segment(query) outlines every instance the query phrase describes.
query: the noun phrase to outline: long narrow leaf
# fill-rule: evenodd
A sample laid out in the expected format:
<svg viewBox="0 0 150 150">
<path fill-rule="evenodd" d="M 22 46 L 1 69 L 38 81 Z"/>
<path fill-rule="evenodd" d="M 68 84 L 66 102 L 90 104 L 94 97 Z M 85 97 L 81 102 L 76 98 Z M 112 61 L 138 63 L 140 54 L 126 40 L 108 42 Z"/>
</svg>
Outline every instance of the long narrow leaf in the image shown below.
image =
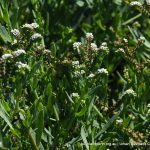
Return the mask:
<svg viewBox="0 0 150 150">
<path fill-rule="evenodd" d="M 83 126 L 81 128 L 81 135 L 83 142 L 84 143 L 87 150 L 89 150 L 89 147 L 88 142 L 86 138 L 86 134 Z"/>
</svg>

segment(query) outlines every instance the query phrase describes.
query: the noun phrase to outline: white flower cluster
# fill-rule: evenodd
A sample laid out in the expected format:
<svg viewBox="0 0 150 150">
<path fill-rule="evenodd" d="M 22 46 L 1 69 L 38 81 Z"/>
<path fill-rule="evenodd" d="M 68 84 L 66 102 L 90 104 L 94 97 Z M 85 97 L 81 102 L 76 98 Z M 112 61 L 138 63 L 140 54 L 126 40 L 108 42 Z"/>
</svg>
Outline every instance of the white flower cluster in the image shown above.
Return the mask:
<svg viewBox="0 0 150 150">
<path fill-rule="evenodd" d="M 97 74 L 104 74 L 108 76 L 108 71 L 104 68 L 99 69 L 97 70 Z"/>
<path fill-rule="evenodd" d="M 87 39 L 90 40 L 88 39 L 92 40 L 94 37 L 92 33 L 86 33 L 86 39 Z"/>
<path fill-rule="evenodd" d="M 2 60 L 6 60 L 10 58 L 13 58 L 13 55 L 11 54 L 6 54 L 2 55 L 2 59 L 1 57 Z"/>
<path fill-rule="evenodd" d="M 23 28 L 27 28 L 32 30 L 38 28 L 40 26 L 36 23 L 32 23 L 30 24 L 25 24 L 21 27 Z"/>
<path fill-rule="evenodd" d="M 20 35 L 20 31 L 18 29 L 15 29 L 11 30 L 11 32 L 15 37 L 19 37 Z"/>
<path fill-rule="evenodd" d="M 50 50 L 46 49 L 44 49 L 44 53 L 46 54 L 50 54 L 52 52 Z"/>
<path fill-rule="evenodd" d="M 80 48 L 81 44 L 81 42 L 75 42 L 73 45 L 73 47 L 75 50 Z"/>
<path fill-rule="evenodd" d="M 17 65 L 19 69 L 28 69 L 29 70 L 30 69 L 29 65 L 25 64 L 21 62 L 16 62 Z"/>
<path fill-rule="evenodd" d="M 145 42 L 145 37 L 141 36 L 138 40 L 138 42 L 143 43 Z"/>
<path fill-rule="evenodd" d="M 72 61 L 72 66 L 75 67 L 79 67 L 79 61 Z"/>
<path fill-rule="evenodd" d="M 123 92 L 122 97 L 126 96 L 124 95 L 134 96 L 135 98 L 136 94 L 135 91 L 131 88 Z"/>
<path fill-rule="evenodd" d="M 128 43 L 128 40 L 125 38 L 123 39 L 124 43 Z"/>
<path fill-rule="evenodd" d="M 109 49 L 106 42 L 103 42 L 100 47 L 100 50 L 104 51 L 108 54 L 109 53 Z"/>
<path fill-rule="evenodd" d="M 88 78 L 92 78 L 95 77 L 95 74 L 91 73 L 92 74 L 89 74 Z"/>
<path fill-rule="evenodd" d="M 26 54 L 25 50 L 21 49 L 16 50 L 18 51 L 14 51 L 14 55 L 18 57 L 19 56 L 23 54 Z"/>
<path fill-rule="evenodd" d="M 91 49 L 94 50 L 98 50 L 97 45 L 95 43 L 91 43 Z"/>
<path fill-rule="evenodd" d="M 142 6 L 142 4 L 141 3 L 137 1 L 134 1 L 129 4 L 132 6 Z"/>
<path fill-rule="evenodd" d="M 42 35 L 38 33 L 33 34 L 31 37 L 32 42 L 33 41 L 37 39 L 42 38 Z"/>
<path fill-rule="evenodd" d="M 123 48 L 118 48 L 116 51 L 116 53 L 121 53 L 125 54 L 125 52 Z"/>
<path fill-rule="evenodd" d="M 147 106 L 148 110 L 148 114 L 150 114 L 150 102 Z"/>
<path fill-rule="evenodd" d="M 117 119 L 116 122 L 117 125 L 122 125 L 123 121 L 122 119 Z"/>
<path fill-rule="evenodd" d="M 77 93 L 73 93 L 72 92 L 71 97 L 79 97 L 79 94 Z"/>
<path fill-rule="evenodd" d="M 146 0 L 148 6 L 149 4 L 150 6 L 150 0 Z"/>
<path fill-rule="evenodd" d="M 75 71 L 74 74 L 75 79 L 76 78 L 81 77 L 84 73 L 85 75 L 85 71 L 83 70 L 79 70 L 81 71 Z"/>
<path fill-rule="evenodd" d="M 69 60 L 66 59 L 62 61 L 63 64 L 67 64 L 70 63 Z"/>
</svg>

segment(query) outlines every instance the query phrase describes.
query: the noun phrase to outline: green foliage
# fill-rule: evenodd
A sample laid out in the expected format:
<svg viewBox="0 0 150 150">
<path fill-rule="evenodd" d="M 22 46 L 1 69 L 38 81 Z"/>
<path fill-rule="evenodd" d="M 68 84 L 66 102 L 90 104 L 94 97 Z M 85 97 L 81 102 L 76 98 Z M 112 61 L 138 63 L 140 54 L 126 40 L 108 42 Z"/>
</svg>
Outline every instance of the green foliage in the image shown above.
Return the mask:
<svg viewBox="0 0 150 150">
<path fill-rule="evenodd" d="M 145 149 L 149 146 L 136 146 L 137 143 L 148 143 L 150 138 L 150 86 L 150 63 L 150 32 L 149 5 L 144 1 L 140 3 L 134 3 L 129 0 L 65 0 L 14 0 L 10 1 L 6 0 L 0 0 L 0 104 L 0 149 L 71 149 L 77 149 L 104 150 L 108 148 L 113 149 L 125 148 L 121 143 L 126 143 L 128 149 Z"/>
</svg>

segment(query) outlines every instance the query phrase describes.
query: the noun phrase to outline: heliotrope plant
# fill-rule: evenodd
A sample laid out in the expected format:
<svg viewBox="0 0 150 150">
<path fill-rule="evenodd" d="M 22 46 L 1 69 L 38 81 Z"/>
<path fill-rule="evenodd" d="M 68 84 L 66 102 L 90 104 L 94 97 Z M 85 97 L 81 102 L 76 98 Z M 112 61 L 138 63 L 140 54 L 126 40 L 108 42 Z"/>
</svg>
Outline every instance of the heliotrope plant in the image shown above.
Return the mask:
<svg viewBox="0 0 150 150">
<path fill-rule="evenodd" d="M 138 50 L 144 45 L 144 38 L 139 38 L 133 48 L 129 44 L 127 39 L 123 39 L 117 47 L 115 55 L 121 57 L 126 63 L 123 67 L 122 76 L 118 71 L 118 81 L 120 77 L 121 89 L 117 89 L 118 92 L 116 97 L 110 97 L 111 88 L 110 83 L 110 74 L 109 67 L 105 65 L 104 61 L 110 51 L 106 42 L 100 42 L 100 46 L 97 46 L 96 42 L 92 33 L 86 33 L 82 41 L 73 43 L 71 50 L 66 52 L 63 56 L 56 55 L 58 49 L 54 46 L 50 50 L 45 48 L 43 37 L 39 32 L 39 25 L 35 23 L 23 25 L 20 29 L 13 29 L 11 32 L 14 40 L 10 47 L 11 50 L 4 50 L 0 60 L 3 67 L 1 73 L 1 90 L 0 115 L 2 118 L 0 121 L 2 130 L 1 132 L 2 138 L 1 142 L 2 147 L 33 149 L 68 148 L 82 148 L 83 144 L 87 149 L 91 148 L 89 143 L 112 142 L 146 142 L 149 137 L 148 133 L 149 129 L 149 120 L 150 108 L 148 103 L 140 100 L 148 97 L 149 87 L 149 82 L 144 82 L 148 79 L 149 71 L 149 61 L 139 60 L 137 56 Z M 148 128 L 140 128 L 144 125 Z"/>
</svg>

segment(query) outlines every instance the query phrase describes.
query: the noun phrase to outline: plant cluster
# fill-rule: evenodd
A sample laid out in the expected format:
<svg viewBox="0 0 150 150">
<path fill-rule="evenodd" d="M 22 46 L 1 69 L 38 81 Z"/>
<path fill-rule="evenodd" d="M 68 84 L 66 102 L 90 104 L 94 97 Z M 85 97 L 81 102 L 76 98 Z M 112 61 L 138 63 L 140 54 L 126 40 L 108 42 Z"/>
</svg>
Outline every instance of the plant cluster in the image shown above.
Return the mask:
<svg viewBox="0 0 150 150">
<path fill-rule="evenodd" d="M 149 0 L 145 1 L 115 0 L 110 2 L 110 0 L 100 0 L 72 1 L 67 0 L 55 1 L 34 0 L 24 2 L 15 0 L 11 3 L 7 0 L 0 0 L 0 17 L 1 21 L 0 26 L 0 96 L 0 149 L 33 149 L 37 150 L 50 149 L 89 149 L 93 150 L 100 149 L 122 149 L 125 145 L 129 149 L 145 149 L 149 148 L 150 132 L 150 78 L 150 46 Z M 32 21 L 34 23 L 23 23 Z"/>
</svg>

